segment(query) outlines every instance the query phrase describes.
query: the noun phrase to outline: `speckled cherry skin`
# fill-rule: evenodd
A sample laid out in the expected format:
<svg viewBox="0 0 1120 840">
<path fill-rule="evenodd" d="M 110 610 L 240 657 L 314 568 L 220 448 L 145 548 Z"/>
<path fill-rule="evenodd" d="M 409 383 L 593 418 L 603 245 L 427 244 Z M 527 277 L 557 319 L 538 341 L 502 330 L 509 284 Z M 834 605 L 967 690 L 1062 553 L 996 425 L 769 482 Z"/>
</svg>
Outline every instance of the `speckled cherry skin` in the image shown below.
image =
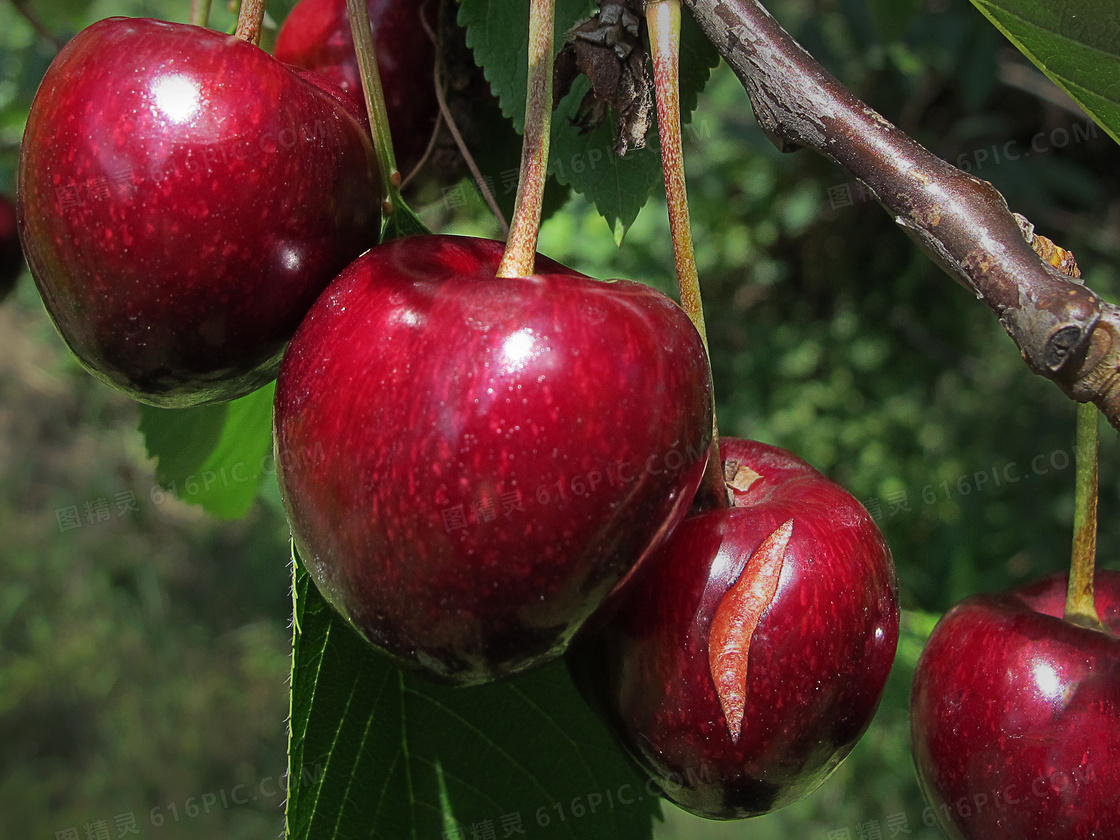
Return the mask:
<svg viewBox="0 0 1120 840">
<path fill-rule="evenodd" d="M 439 0 L 366 0 L 398 168 L 407 175 L 420 160 L 433 133 L 439 112 L 434 79 L 436 54 L 435 45 L 424 26 L 422 14 L 433 34 L 438 32 Z M 365 115 L 366 107 L 345 0 L 301 0 L 290 12 L 279 32 L 273 53 L 278 60 L 315 71 L 327 77 L 350 96 Z"/>
<path fill-rule="evenodd" d="M 207 29 L 146 19 L 109 18 L 88 27 L 69 42 L 48 69 L 32 106 L 21 150 L 18 202 L 22 242 L 30 268 L 52 319 L 75 354 L 96 376 L 144 402 L 173 407 L 233 399 L 274 378 L 284 347 L 313 301 L 340 270 L 376 241 L 380 216 L 379 188 L 371 144 L 358 119 L 326 80 L 309 81 L 248 42 Z"/>
<path fill-rule="evenodd" d="M 578 684 L 638 765 L 660 785 L 665 796 L 690 812 L 713 820 L 757 816 L 783 807 L 815 790 L 843 760 L 869 725 L 880 700 L 895 652 L 898 633 L 897 585 L 890 551 L 870 516 L 848 492 L 787 451 L 754 441 L 721 437 L 722 457 L 747 465 L 761 476 L 744 492 L 734 491 L 734 507 L 689 515 L 625 593 L 618 613 L 602 628 L 574 646 L 568 659 Z M 740 739 L 732 740 L 709 667 L 709 634 L 716 608 L 763 540 L 792 517 L 793 529 L 775 597 L 762 615 L 749 647 L 746 702 Z"/>
<path fill-rule="evenodd" d="M 24 261 L 18 235 L 15 205 L 8 197 L 0 195 L 0 301 L 4 300 L 11 292 L 23 268 Z"/>
<path fill-rule="evenodd" d="M 318 588 L 372 644 L 405 665 L 420 665 L 449 683 L 476 684 L 519 672 L 560 656 L 577 629 L 668 534 L 686 511 L 700 482 L 711 434 L 710 374 L 700 337 L 677 305 L 652 288 L 630 281 L 599 282 L 538 256 L 538 274 L 528 278 L 495 278 L 503 244 L 465 237 L 431 236 L 392 241 L 360 257 L 322 295 L 294 337 L 277 381 L 274 418 L 279 484 L 296 545 Z"/>
<path fill-rule="evenodd" d="M 972 596 L 951 609 L 936 626 L 917 665 L 911 698 L 911 744 L 920 784 L 949 837 L 991 840 L 1078 840 L 1120 838 L 1120 571 L 1096 572 L 1096 607 L 1111 635 L 1078 626 L 1062 619 L 1068 578 L 1063 573 L 1009 592 Z"/>
</svg>

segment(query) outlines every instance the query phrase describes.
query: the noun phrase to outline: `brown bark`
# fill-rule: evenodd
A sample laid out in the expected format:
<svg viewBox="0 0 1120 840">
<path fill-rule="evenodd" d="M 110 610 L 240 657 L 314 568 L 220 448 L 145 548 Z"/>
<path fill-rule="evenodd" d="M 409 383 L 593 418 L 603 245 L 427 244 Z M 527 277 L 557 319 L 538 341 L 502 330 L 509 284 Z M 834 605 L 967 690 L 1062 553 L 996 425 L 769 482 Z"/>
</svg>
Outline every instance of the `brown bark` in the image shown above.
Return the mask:
<svg viewBox="0 0 1120 840">
<path fill-rule="evenodd" d="M 1120 429 L 1120 309 L 1101 300 L 1090 288 L 1062 273 L 1035 253 L 1002 195 L 992 186 L 942 161 L 857 98 L 795 42 L 756 0 L 683 0 L 703 30 L 736 73 L 750 97 L 759 124 L 778 148 L 787 151 L 808 146 L 840 165 L 863 183 L 913 240 L 949 274 L 987 304 L 997 316 L 1034 372 L 1052 380 L 1073 400 L 1095 403 L 1113 425 Z"/>
</svg>

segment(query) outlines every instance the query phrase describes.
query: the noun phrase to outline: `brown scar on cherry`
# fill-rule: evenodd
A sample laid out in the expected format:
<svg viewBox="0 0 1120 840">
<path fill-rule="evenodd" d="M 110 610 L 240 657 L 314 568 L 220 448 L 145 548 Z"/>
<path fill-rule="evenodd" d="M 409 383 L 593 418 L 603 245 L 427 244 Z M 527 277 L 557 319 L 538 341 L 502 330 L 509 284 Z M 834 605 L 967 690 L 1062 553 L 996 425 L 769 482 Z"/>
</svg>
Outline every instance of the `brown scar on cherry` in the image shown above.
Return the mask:
<svg viewBox="0 0 1120 840">
<path fill-rule="evenodd" d="M 709 667 L 732 740 L 737 742 L 740 738 L 747 696 L 747 679 L 750 645 L 761 617 L 775 597 L 793 528 L 793 520 L 789 519 L 772 532 L 751 555 L 738 579 L 721 599 L 714 616 L 709 637 Z"/>
<path fill-rule="evenodd" d="M 745 464 L 734 460 L 728 460 L 723 463 L 724 479 L 726 486 L 740 492 L 746 492 L 755 481 L 761 478 L 760 474 Z"/>
</svg>

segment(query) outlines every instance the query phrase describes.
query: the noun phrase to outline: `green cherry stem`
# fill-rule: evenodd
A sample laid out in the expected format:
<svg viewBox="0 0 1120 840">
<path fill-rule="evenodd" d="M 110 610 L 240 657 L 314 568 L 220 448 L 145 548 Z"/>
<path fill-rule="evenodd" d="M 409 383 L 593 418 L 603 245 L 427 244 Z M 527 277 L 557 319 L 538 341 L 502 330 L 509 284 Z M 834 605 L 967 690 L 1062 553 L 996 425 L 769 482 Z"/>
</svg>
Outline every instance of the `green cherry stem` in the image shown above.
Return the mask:
<svg viewBox="0 0 1120 840">
<path fill-rule="evenodd" d="M 254 45 L 259 46 L 265 10 L 264 0 L 242 0 L 239 9 L 238 18 L 235 32 L 235 36 Z M 192 3 L 192 23 L 194 9 Z"/>
<path fill-rule="evenodd" d="M 531 0 L 529 18 L 528 69 L 525 122 L 521 163 L 513 216 L 505 250 L 497 272 L 497 277 L 528 277 L 534 273 L 537 240 L 540 224 L 544 189 L 547 178 L 551 126 L 554 53 L 554 0 Z"/>
<path fill-rule="evenodd" d="M 1094 591 L 1097 527 L 1098 487 L 1098 409 L 1091 402 L 1077 405 L 1076 462 L 1076 481 L 1073 547 L 1065 610 L 1065 619 L 1095 629 L 1103 629 L 1095 604 Z"/>
<path fill-rule="evenodd" d="M 706 351 L 710 357 L 692 235 L 683 158 L 679 94 L 679 61 L 681 26 L 681 8 L 679 0 L 647 0 L 646 15 L 654 72 L 657 116 L 669 219 L 681 305 L 699 333 Z M 704 507 L 726 507 L 729 503 L 729 495 L 723 475 L 713 394 L 713 432 L 711 452 L 701 492 Z"/>
<path fill-rule="evenodd" d="M 371 23 L 369 19 L 366 0 L 347 0 L 347 7 L 365 100 L 372 130 L 375 149 L 378 157 L 384 202 L 383 211 L 387 219 L 403 207 L 400 191 L 401 175 L 396 164 L 384 94 L 377 62 Z"/>
<path fill-rule="evenodd" d="M 189 23 L 196 26 L 204 27 L 208 26 L 210 13 L 212 4 L 211 0 L 191 0 L 189 19 Z"/>
</svg>

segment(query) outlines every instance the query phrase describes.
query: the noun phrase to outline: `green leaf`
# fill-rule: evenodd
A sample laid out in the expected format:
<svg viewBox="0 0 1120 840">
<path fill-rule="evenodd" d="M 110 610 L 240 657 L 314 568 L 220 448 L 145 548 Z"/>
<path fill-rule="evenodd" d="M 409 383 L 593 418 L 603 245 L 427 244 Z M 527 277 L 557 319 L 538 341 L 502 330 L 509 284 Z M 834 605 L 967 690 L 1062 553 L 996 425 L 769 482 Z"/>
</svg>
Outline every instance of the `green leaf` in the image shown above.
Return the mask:
<svg viewBox="0 0 1120 840">
<path fill-rule="evenodd" d="M 514 130 L 511 120 L 503 114 L 496 99 L 490 98 L 476 104 L 471 113 L 476 126 L 484 126 L 486 130 L 476 133 L 467 141 L 480 173 L 507 222 L 512 218 L 522 146 L 521 135 Z M 571 190 L 551 176 L 546 184 L 542 210 L 542 222 L 561 210 L 570 196 Z M 481 206 L 484 201 L 473 178 L 469 178 L 471 194 Z"/>
<path fill-rule="evenodd" d="M 614 153 L 614 128 L 609 120 L 592 131 L 582 134 L 571 129 L 570 122 L 591 84 L 586 78 L 580 78 L 556 110 L 549 171 L 559 182 L 570 186 L 588 198 L 616 233 L 623 232 L 631 225 L 652 191 L 662 180 L 659 152 L 651 146 L 629 151 L 623 159 Z"/>
<path fill-rule="evenodd" d="M 649 148 L 631 151 L 623 159 L 614 154 L 615 139 L 610 121 L 585 135 L 570 122 L 590 84 L 582 78 L 559 106 L 554 116 L 549 169 L 555 179 L 589 198 L 620 239 L 662 178 L 656 137 L 651 135 Z M 498 0 L 461 0 L 459 21 L 467 30 L 467 41 L 506 114 L 519 132 L 523 130 L 527 68 L 528 4 Z M 712 68 L 719 62 L 718 52 L 705 38 L 689 14 L 682 19 L 681 96 L 683 122 L 688 122 Z M 591 13 L 593 5 L 583 0 L 557 0 L 557 49 L 563 44 L 563 33 Z"/>
<path fill-rule="evenodd" d="M 533 840 L 649 840 L 659 806 L 602 725 L 579 696 L 562 661 L 514 680 L 481 687 L 448 688 L 400 670 L 377 654 L 325 602 L 298 561 L 294 568 L 295 616 L 286 838 L 293 840 L 432 840 L 443 838 L 501 837 L 517 823 Z"/>
<path fill-rule="evenodd" d="M 272 441 L 271 418 L 274 384 L 234 401 L 204 407 L 170 410 L 141 405 L 140 431 L 144 436 L 148 455 L 158 459 L 156 477 L 168 494 L 182 501 L 198 505 L 214 516 L 228 519 L 244 517 L 256 497 L 262 476 L 275 470 L 270 455 Z"/>
<path fill-rule="evenodd" d="M 466 30 L 466 40 L 500 104 L 504 114 L 511 118 L 518 133 L 523 132 L 527 77 L 528 33 L 529 4 L 520 0 L 461 0 L 458 21 Z M 590 15 L 595 5 L 589 0 L 556 0 L 556 51 L 563 45 L 563 34 L 576 23 Z"/>
<path fill-rule="evenodd" d="M 282 25 L 296 4 L 297 0 L 266 0 L 266 10 L 278 26 Z"/>
<path fill-rule="evenodd" d="M 1098 0 L 1064 0 L 1060 4 L 1048 0 L 972 0 L 973 4 L 1025 55 L 1081 105 L 1084 110 L 1115 140 L 1120 144 L 1120 16 L 1115 3 Z"/>
<path fill-rule="evenodd" d="M 680 94 L 682 117 L 682 125 L 688 124 L 698 104 L 699 97 L 710 77 L 712 69 L 718 65 L 721 56 L 715 46 L 706 38 L 691 14 L 685 13 L 682 18 L 680 65 Z"/>
</svg>

